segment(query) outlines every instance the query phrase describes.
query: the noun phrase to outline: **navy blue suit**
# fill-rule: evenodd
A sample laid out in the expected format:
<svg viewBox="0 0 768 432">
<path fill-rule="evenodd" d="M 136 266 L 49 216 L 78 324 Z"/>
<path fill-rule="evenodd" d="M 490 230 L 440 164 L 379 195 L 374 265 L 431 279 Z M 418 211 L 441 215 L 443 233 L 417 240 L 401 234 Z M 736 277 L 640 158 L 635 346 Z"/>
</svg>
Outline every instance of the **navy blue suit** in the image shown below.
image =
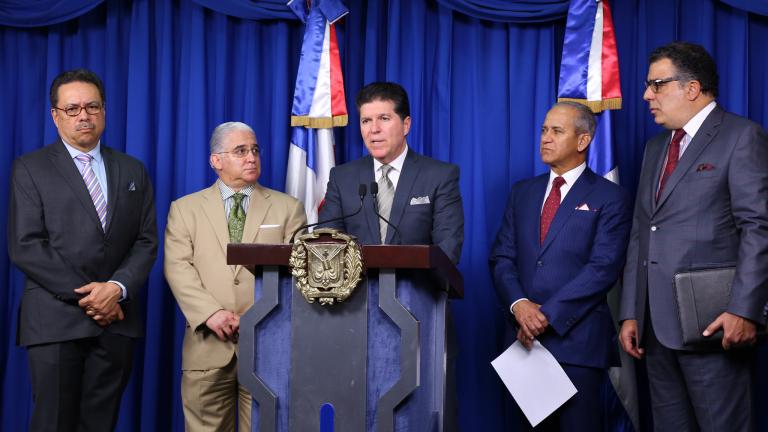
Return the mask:
<svg viewBox="0 0 768 432">
<path fill-rule="evenodd" d="M 389 221 L 399 229 L 399 239 L 391 227 L 387 231 L 386 244 L 434 244 L 439 246 L 454 263 L 459 261 L 463 239 L 463 211 L 459 187 L 459 170 L 457 166 L 422 156 L 408 149 L 395 192 Z M 319 212 L 319 220 L 326 220 L 354 213 L 360 206 L 358 191 L 359 184 L 370 185 L 374 180 L 373 158 L 369 155 L 331 169 L 324 205 Z M 361 244 L 381 244 L 378 218 L 375 213 L 372 197 L 369 193 L 365 198 L 363 210 L 355 216 L 324 225 L 356 236 Z"/>
<path fill-rule="evenodd" d="M 620 364 L 615 327 L 605 296 L 618 279 L 624 260 L 631 222 L 631 198 L 624 189 L 597 175 L 587 168 L 572 186 L 559 207 L 544 242 L 540 245 L 539 232 L 541 212 L 550 173 L 514 184 L 510 194 L 504 220 L 491 252 L 490 263 L 495 287 L 505 311 L 518 299 L 524 298 L 541 305 L 541 312 L 547 317 L 550 327 L 537 338 L 563 365 L 603 369 Z M 593 397 L 599 400 L 600 395 L 582 388 L 577 397 Z M 509 331 L 517 332 L 516 321 Z M 595 417 L 595 412 L 581 414 Z"/>
<path fill-rule="evenodd" d="M 395 191 L 389 221 L 398 228 L 399 238 L 390 225 L 387 232 L 385 244 L 419 245 L 438 245 L 455 264 L 459 261 L 464 234 L 463 230 L 464 222 L 463 210 L 459 186 L 459 170 L 457 166 L 419 155 L 409 148 L 406 155 Z M 374 180 L 374 160 L 370 155 L 333 168 L 330 173 L 325 202 L 319 213 L 319 221 L 352 214 L 361 206 L 357 188 L 361 184 L 370 185 Z M 363 208 L 358 214 L 323 226 L 339 229 L 356 237 L 361 244 L 381 244 L 378 216 L 374 212 L 375 203 L 368 193 L 363 201 Z M 456 400 L 455 363 L 458 349 L 449 308 L 446 312 L 447 340 L 447 403 L 444 422 L 446 431 L 456 430 L 458 423 L 458 408 Z"/>
</svg>

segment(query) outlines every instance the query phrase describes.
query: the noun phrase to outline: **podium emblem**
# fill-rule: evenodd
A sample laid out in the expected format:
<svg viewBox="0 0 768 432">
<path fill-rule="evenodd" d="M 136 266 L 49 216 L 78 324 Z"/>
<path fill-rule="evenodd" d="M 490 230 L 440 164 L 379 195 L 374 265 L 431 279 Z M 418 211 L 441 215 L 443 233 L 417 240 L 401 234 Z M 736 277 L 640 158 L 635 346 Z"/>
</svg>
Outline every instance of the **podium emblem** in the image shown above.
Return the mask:
<svg viewBox="0 0 768 432">
<path fill-rule="evenodd" d="M 322 305 L 331 305 L 345 300 L 350 296 L 361 279 L 362 269 L 362 258 L 361 249 L 354 237 L 332 228 L 319 228 L 310 233 L 299 236 L 294 243 L 289 261 L 292 274 L 295 278 L 297 287 L 305 299 L 310 303 L 317 301 Z"/>
</svg>

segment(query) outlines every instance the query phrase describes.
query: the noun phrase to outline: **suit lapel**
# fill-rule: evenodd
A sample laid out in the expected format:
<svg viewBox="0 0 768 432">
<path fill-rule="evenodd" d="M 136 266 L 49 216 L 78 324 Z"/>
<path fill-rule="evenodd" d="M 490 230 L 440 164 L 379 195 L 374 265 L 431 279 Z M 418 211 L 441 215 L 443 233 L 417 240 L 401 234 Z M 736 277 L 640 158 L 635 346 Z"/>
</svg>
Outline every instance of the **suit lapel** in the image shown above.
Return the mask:
<svg viewBox="0 0 768 432">
<path fill-rule="evenodd" d="M 242 243 L 255 243 L 261 226 L 265 219 L 271 204 L 269 200 L 269 194 L 267 190 L 257 184 L 250 196 L 245 224 L 243 232 Z M 236 276 L 244 266 L 238 264 L 234 270 Z"/>
<path fill-rule="evenodd" d="M 367 222 L 370 239 L 378 241 L 368 243 L 375 244 L 380 244 L 380 238 L 378 218 L 374 212 L 373 206 L 375 205 L 370 195 L 365 199 L 363 213 Z M 373 168 L 373 159 L 371 156 L 367 156 L 362 168 L 359 173 L 359 182 L 362 184 L 369 185 L 375 181 L 375 178 Z M 365 244 L 365 239 L 357 239 Z"/>
<path fill-rule="evenodd" d="M 530 191 L 526 201 L 535 205 L 527 206 L 526 214 L 530 223 L 526 222 L 523 226 L 534 226 L 537 228 L 530 230 L 525 230 L 526 235 L 530 236 L 533 245 L 537 248 L 541 248 L 540 238 L 541 215 L 545 198 L 546 190 L 549 180 L 549 173 L 539 176 L 539 177 Z"/>
<path fill-rule="evenodd" d="M 689 170 L 693 165 L 705 148 L 710 144 L 717 133 L 717 129 L 722 121 L 722 111 L 717 107 L 713 111 L 706 119 L 686 149 L 674 170 L 668 179 L 657 203 L 657 209 L 661 207 L 670 195 L 682 178 Z"/>
<path fill-rule="evenodd" d="M 214 232 L 220 247 L 223 254 L 226 255 L 226 249 L 229 242 L 229 237 L 227 219 L 225 213 L 224 204 L 217 183 L 215 183 L 203 192 L 203 211 Z"/>
<path fill-rule="evenodd" d="M 641 181 L 641 184 L 649 184 L 651 185 L 649 193 L 645 196 L 650 200 L 650 208 L 655 210 L 657 206 L 656 193 L 657 192 L 662 171 L 666 161 L 667 149 L 672 136 L 668 133 L 664 133 L 657 139 L 655 139 L 648 143 L 649 148 L 648 157 L 648 163 L 653 164 L 653 168 L 651 174 L 652 176 L 650 180 Z"/>
<path fill-rule="evenodd" d="M 586 197 L 591 193 L 595 179 L 594 174 L 588 167 L 572 186 L 560 205 L 551 224 L 544 242 L 541 249 L 541 252 L 545 251 L 575 211 L 576 207 L 585 202 Z"/>
<path fill-rule="evenodd" d="M 116 211 L 119 192 L 118 194 L 120 184 L 119 179 L 120 177 L 119 166 L 112 154 L 112 150 L 102 145 L 101 148 L 101 155 L 104 162 L 107 179 L 108 196 L 105 232 L 108 232 L 111 227 L 111 222 Z"/>
<path fill-rule="evenodd" d="M 394 226 L 399 226 L 405 208 L 411 195 L 411 191 L 418 175 L 420 163 L 419 155 L 412 150 L 408 149 L 398 181 L 398 184 L 395 193 L 389 219 Z M 391 244 L 394 235 L 394 231 L 390 226 L 387 231 L 386 240 L 385 244 Z"/>
<path fill-rule="evenodd" d="M 85 212 L 91 220 L 101 228 L 101 223 L 89 193 L 81 175 L 71 156 L 60 140 L 50 147 L 49 156 L 52 163 L 69 186 L 83 207 Z"/>
</svg>

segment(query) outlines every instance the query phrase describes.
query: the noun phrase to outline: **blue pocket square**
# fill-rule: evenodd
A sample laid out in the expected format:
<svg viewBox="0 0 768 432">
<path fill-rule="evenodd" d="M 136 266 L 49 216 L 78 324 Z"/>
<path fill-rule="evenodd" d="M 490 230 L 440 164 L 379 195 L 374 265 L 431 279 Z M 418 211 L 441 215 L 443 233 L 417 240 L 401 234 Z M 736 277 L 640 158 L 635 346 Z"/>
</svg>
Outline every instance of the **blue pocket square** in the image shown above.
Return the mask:
<svg viewBox="0 0 768 432">
<path fill-rule="evenodd" d="M 136 191 L 136 187 L 134 182 L 132 181 L 131 181 L 128 186 L 128 191 Z"/>
</svg>

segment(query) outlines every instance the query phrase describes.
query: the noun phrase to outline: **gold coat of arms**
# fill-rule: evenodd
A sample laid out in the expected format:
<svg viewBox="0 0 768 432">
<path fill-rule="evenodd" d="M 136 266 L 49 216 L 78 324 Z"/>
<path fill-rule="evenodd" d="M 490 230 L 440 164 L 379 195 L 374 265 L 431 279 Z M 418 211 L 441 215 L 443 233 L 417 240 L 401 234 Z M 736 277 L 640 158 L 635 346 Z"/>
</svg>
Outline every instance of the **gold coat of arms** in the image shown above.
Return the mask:
<svg viewBox="0 0 768 432">
<path fill-rule="evenodd" d="M 329 305 L 346 300 L 360 281 L 363 267 L 361 249 L 353 237 L 331 228 L 319 228 L 310 233 L 299 236 L 294 243 L 289 261 L 291 272 L 296 280 L 296 286 L 307 301 L 313 304 L 316 300 L 322 305 Z"/>
</svg>

